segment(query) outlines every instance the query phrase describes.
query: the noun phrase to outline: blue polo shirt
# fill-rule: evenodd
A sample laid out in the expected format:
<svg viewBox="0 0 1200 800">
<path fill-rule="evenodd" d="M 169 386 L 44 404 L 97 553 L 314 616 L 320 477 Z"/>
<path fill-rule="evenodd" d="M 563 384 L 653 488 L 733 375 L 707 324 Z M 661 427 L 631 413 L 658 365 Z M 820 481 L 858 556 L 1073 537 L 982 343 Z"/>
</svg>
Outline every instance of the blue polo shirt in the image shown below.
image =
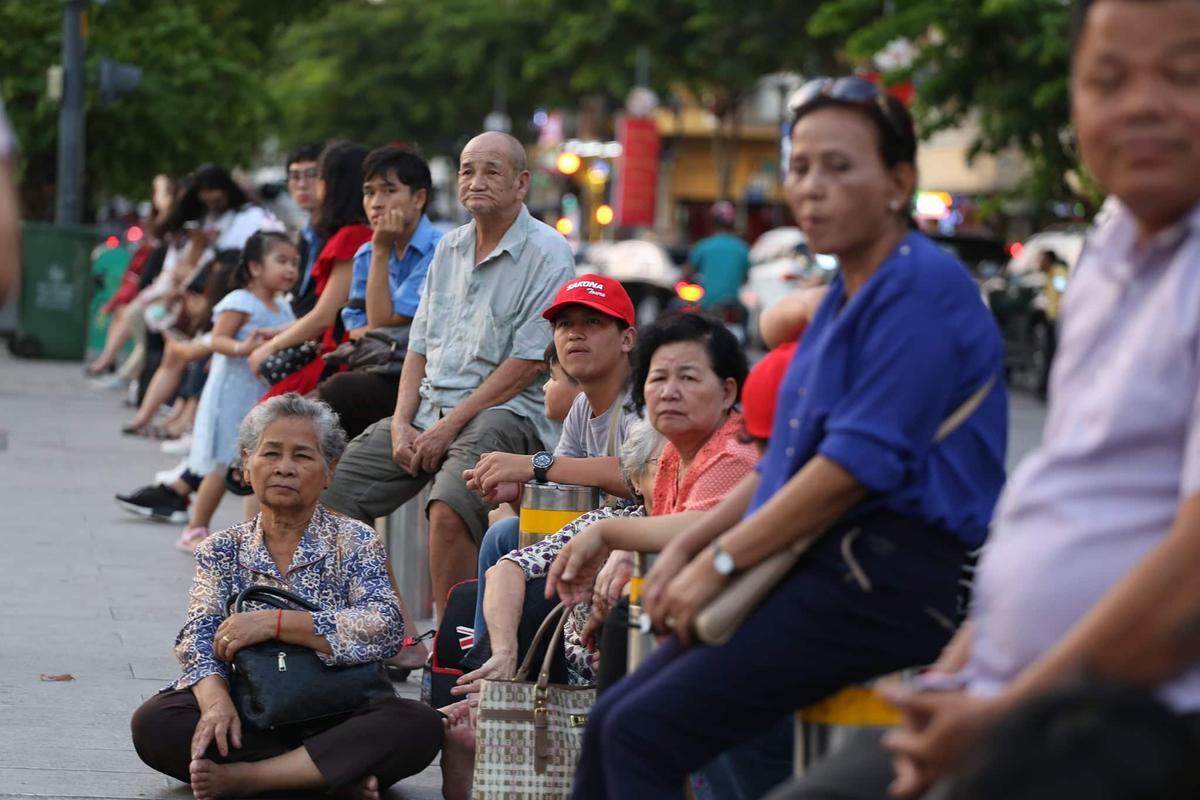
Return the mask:
<svg viewBox="0 0 1200 800">
<path fill-rule="evenodd" d="M 760 507 L 818 453 L 838 463 L 870 490 L 871 496 L 851 512 L 852 517 L 881 507 L 951 532 L 971 549 L 982 544 L 1003 482 L 1008 419 L 1003 367 L 1003 343 L 996 324 L 964 267 L 925 237 L 911 232 L 848 303 L 841 274 L 837 275 L 804 335 L 781 384 L 769 447 L 759 466 L 760 483 L 746 515 Z M 976 411 L 941 443 L 933 445 L 934 432 L 991 377 L 995 384 Z"/>
<path fill-rule="evenodd" d="M 429 265 L 442 234 L 423 214 L 401 258 L 397 256 L 394 250 L 389 254 L 389 283 L 392 294 L 394 314 L 415 317 Z M 354 254 L 352 282 L 348 296 L 348 300 L 365 300 L 369 270 L 373 249 L 369 240 Z M 346 330 L 352 330 L 367 325 L 367 316 L 364 309 L 342 308 L 341 315 Z"/>
</svg>

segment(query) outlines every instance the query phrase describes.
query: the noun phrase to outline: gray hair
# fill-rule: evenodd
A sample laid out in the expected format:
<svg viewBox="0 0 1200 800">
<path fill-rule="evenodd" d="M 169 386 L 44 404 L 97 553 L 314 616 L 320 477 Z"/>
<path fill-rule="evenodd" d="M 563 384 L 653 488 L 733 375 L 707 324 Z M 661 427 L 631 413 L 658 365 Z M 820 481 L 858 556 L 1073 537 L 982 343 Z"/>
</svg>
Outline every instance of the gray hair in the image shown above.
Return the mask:
<svg viewBox="0 0 1200 800">
<path fill-rule="evenodd" d="M 345 451 L 347 439 L 336 414 L 328 404 L 322 401 L 305 398 L 298 394 L 292 392 L 279 396 L 273 397 L 253 408 L 242 421 L 238 438 L 239 448 L 245 457 L 255 452 L 259 447 L 263 433 L 271 424 L 280 419 L 290 417 L 307 419 L 312 425 L 319 449 L 328 472 Z"/>
<path fill-rule="evenodd" d="M 661 448 L 664 441 L 662 434 L 655 430 L 647 419 L 642 418 L 632 425 L 621 446 L 619 454 L 620 473 L 627 486 L 632 490 L 634 479 L 640 476 Z M 609 424 L 619 424 L 617 420 L 612 420 Z"/>
</svg>

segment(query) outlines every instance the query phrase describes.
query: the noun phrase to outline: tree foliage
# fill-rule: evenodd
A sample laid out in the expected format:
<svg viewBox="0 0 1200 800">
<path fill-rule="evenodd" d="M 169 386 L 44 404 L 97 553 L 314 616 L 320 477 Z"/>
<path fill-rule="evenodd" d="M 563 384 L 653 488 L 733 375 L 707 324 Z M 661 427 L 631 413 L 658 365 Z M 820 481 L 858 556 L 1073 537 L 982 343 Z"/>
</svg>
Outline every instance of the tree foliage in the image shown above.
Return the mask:
<svg viewBox="0 0 1200 800">
<path fill-rule="evenodd" d="M 888 74 L 889 80 L 914 79 L 917 88 L 914 113 L 924 135 L 961 124 L 970 118 L 978 123 L 978 136 L 971 153 L 996 153 L 1015 147 L 1024 155 L 1033 172 L 1023 192 L 1036 199 L 1066 199 L 1074 197 L 1066 178 L 1078 160 L 1068 130 L 1069 4 L 1063 0 L 909 0 L 894 4 L 894 13 L 888 15 L 883 0 L 828 0 L 814 16 L 809 27 L 814 35 L 844 38 L 848 56 L 863 62 L 898 38 L 918 44 L 916 60 L 908 67 Z"/>
<path fill-rule="evenodd" d="M 93 201 L 99 192 L 144 196 L 151 177 L 158 172 L 184 174 L 201 162 L 246 163 L 256 151 L 273 115 L 264 74 L 275 32 L 289 20 L 278 15 L 279 5 L 248 0 L 176 0 L 170 4 L 149 0 L 116 0 L 105 6 L 90 4 L 86 28 L 86 185 Z M 46 97 L 46 69 L 61 62 L 62 7 L 59 3 L 0 0 L 0 88 L 20 141 L 19 173 L 26 215 L 44 218 L 52 213 L 56 157 L 58 105 Z M 97 61 L 103 56 L 138 65 L 143 71 L 140 86 L 108 107 L 100 106 L 96 89 Z M 295 0 L 287 5 L 294 13 L 317 8 L 321 0 Z"/>
<path fill-rule="evenodd" d="M 737 3 L 706 0 L 515 0 L 511 2 L 391 0 L 377 5 L 349 1 L 332 6 L 324 16 L 295 24 L 283 38 L 279 71 L 272 83 L 283 114 L 283 137 L 290 143 L 344 136 L 370 142 L 398 139 L 419 141 L 427 151 L 451 153 L 478 129 L 492 105 L 499 81 L 518 136 L 529 133 L 522 125 L 536 106 L 573 106 L 586 96 L 606 109 L 619 108 L 634 83 L 639 50 L 650 54 L 649 83 L 663 96 L 683 88 L 711 109 L 723 123 L 718 136 L 731 143 L 737 107 L 765 73 L 829 63 L 832 48 L 809 41 L 804 29 L 816 0 L 755 0 Z"/>
<path fill-rule="evenodd" d="M 430 3 L 423 0 L 393 0 L 375 5 L 359 1 L 333 4 L 325 14 L 296 22 L 283 36 L 271 83 L 273 95 L 281 111 L 279 133 L 286 144 L 348 137 L 371 145 L 394 140 L 418 142 L 429 152 L 454 152 L 468 134 L 478 131 L 492 106 L 498 80 L 506 96 L 507 110 L 514 120 L 529 119 L 540 88 L 519 80 L 519 54 L 540 29 L 541 21 L 525 16 L 528 4 L 481 2 Z"/>
<path fill-rule="evenodd" d="M 980 153 L 1019 147 L 1034 168 L 1033 192 L 1041 198 L 1070 195 L 1063 177 L 1075 161 L 1067 136 L 1066 0 L 908 0 L 887 4 L 880 0 L 420 0 L 113 0 L 102 7 L 93 2 L 87 42 L 89 69 L 87 161 L 90 190 L 141 194 L 155 172 L 183 173 L 204 160 L 246 164 L 270 134 L 287 144 L 347 137 L 370 145 L 398 139 L 419 142 L 428 154 L 455 152 L 500 98 L 522 139 L 532 134 L 527 122 L 536 107 L 575 106 L 585 99 L 601 108 L 618 109 L 634 84 L 638 52 L 649 53 L 649 84 L 669 103 L 672 93 L 689 93 L 720 119 L 715 148 L 735 146 L 738 106 L 765 74 L 787 70 L 809 74 L 829 72 L 843 56 L 861 63 L 899 37 L 921 45 L 916 62 L 890 78 L 914 77 L 919 86 L 916 113 L 925 133 L 958 124 L 977 114 Z M 0 89 L 22 142 L 21 170 L 28 210 L 45 212 L 52 202 L 58 108 L 44 96 L 45 71 L 61 57 L 61 4 L 0 0 Z M 105 109 L 95 101 L 95 61 L 103 55 L 142 66 L 142 86 Z"/>
</svg>

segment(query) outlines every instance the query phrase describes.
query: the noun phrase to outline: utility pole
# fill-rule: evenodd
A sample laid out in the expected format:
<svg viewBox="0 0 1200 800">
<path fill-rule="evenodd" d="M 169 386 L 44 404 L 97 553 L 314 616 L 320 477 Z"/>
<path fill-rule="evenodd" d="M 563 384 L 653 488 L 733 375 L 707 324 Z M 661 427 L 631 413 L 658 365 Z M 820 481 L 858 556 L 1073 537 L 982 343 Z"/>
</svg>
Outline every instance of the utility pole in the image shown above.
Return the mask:
<svg viewBox="0 0 1200 800">
<path fill-rule="evenodd" d="M 88 0 L 62 0 L 63 8 L 63 94 L 59 117 L 56 185 L 56 208 L 55 219 L 58 224 L 80 224 L 83 214 L 82 187 L 85 132 L 84 109 L 85 76 L 84 71 L 85 57 L 82 30 L 82 17 Z"/>
</svg>

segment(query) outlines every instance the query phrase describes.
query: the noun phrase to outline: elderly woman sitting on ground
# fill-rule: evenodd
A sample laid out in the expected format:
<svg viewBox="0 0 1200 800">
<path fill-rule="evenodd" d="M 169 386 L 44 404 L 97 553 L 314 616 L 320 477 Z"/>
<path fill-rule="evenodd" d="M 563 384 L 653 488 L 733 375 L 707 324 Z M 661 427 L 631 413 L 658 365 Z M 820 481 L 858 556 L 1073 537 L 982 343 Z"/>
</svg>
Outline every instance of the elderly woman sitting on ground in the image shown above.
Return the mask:
<svg viewBox="0 0 1200 800">
<path fill-rule="evenodd" d="M 272 639 L 313 649 L 327 665 L 347 665 L 387 659 L 400 648 L 404 622 L 387 574 L 385 548 L 373 528 L 325 509 L 317 500 L 345 447 L 345 436 L 329 406 L 291 394 L 273 398 L 251 410 L 241 425 L 239 441 L 246 470 L 262 511 L 253 519 L 214 534 L 198 548 L 187 619 L 177 639 L 176 652 L 185 673 L 175 684 L 148 700 L 132 717 L 133 741 L 140 756 L 149 766 L 190 784 L 197 800 L 294 790 L 332 790 L 355 797 L 375 798 L 391 784 L 428 766 L 439 751 L 443 735 L 439 714 L 420 703 L 392 698 L 371 701 L 352 711 L 315 722 L 257 730 L 242 723 L 232 698 L 230 665 L 237 650 Z M 321 611 L 246 611 L 225 617 L 226 602 L 250 585 L 265 585 L 287 590 L 320 607 Z"/>
</svg>

